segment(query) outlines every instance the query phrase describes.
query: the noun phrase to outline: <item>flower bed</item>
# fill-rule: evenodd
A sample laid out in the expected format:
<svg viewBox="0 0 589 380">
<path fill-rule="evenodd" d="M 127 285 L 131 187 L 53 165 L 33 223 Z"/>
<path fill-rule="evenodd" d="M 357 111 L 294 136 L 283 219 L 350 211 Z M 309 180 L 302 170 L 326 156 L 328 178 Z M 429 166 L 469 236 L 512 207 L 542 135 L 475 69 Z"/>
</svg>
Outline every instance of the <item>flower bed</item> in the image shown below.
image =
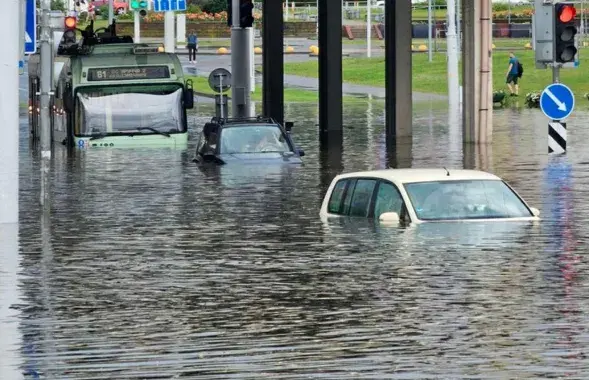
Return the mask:
<svg viewBox="0 0 589 380">
<path fill-rule="evenodd" d="M 526 94 L 525 100 L 526 104 L 529 108 L 539 108 L 540 106 L 540 100 L 541 92 L 531 92 Z"/>
</svg>

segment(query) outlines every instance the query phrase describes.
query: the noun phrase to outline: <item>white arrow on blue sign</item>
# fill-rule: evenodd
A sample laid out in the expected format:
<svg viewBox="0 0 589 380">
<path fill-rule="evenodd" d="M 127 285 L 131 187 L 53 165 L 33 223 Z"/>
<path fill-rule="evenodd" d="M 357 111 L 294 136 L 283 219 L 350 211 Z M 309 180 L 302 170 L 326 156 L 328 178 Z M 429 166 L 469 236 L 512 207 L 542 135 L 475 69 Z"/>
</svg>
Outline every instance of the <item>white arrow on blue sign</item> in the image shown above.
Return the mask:
<svg viewBox="0 0 589 380">
<path fill-rule="evenodd" d="M 186 0 L 154 0 L 154 12 L 177 11 L 185 11 L 187 7 Z"/>
<path fill-rule="evenodd" d="M 552 84 L 546 87 L 542 93 L 540 99 L 540 106 L 543 113 L 549 118 L 553 120 L 563 120 L 570 116 L 574 108 L 575 104 L 574 94 L 569 87 L 563 84 L 558 83 Z"/>
<path fill-rule="evenodd" d="M 37 28 L 36 5 L 36 0 L 27 0 L 25 12 L 26 12 L 25 23 L 25 34 L 24 38 L 25 38 L 24 50 L 25 54 L 32 54 L 36 53 L 36 43 L 37 37 L 36 32 Z"/>
</svg>

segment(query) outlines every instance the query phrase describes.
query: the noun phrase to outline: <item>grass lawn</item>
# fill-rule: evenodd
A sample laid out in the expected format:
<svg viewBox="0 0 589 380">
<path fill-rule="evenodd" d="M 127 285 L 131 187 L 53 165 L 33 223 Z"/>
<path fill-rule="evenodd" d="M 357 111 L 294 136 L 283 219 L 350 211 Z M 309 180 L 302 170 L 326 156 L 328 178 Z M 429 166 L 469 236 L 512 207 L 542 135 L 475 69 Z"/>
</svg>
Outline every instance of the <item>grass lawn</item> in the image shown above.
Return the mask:
<svg viewBox="0 0 589 380">
<path fill-rule="evenodd" d="M 413 54 L 413 89 L 418 92 L 447 94 L 447 68 L 446 57 L 444 53 L 438 53 L 433 55 L 433 62 L 428 62 L 428 54 Z M 343 77 L 345 82 L 380 87 L 384 87 L 385 75 L 384 57 L 376 58 L 344 58 L 343 63 Z M 534 52 L 530 50 L 516 52 L 525 69 L 520 82 L 520 95 L 524 95 L 528 92 L 540 92 L 547 84 L 551 83 L 552 77 L 551 70 L 540 70 L 535 68 L 534 57 Z M 561 82 L 568 85 L 578 97 L 589 91 L 589 76 L 582 65 L 581 68 L 575 69 L 561 70 Z M 505 80 L 508 58 L 508 51 L 495 51 L 493 55 L 493 76 L 494 90 L 506 89 Z M 285 64 L 285 74 L 313 77 L 318 77 L 318 64 L 317 60 Z"/>
<path fill-rule="evenodd" d="M 285 88 L 284 93 L 284 101 L 299 103 L 308 102 L 318 102 L 318 92 L 308 90 L 292 88 Z M 208 95 L 214 95 L 215 93 L 210 89 L 207 78 L 198 76 L 189 76 L 188 78 L 192 79 L 195 92 L 202 93 Z M 252 101 L 262 101 L 262 89 L 260 86 L 256 86 L 256 91 L 251 96 Z M 349 96 L 344 96 L 344 101 L 360 101 L 360 98 Z M 226 94 L 231 96 L 231 90 Z"/>
</svg>

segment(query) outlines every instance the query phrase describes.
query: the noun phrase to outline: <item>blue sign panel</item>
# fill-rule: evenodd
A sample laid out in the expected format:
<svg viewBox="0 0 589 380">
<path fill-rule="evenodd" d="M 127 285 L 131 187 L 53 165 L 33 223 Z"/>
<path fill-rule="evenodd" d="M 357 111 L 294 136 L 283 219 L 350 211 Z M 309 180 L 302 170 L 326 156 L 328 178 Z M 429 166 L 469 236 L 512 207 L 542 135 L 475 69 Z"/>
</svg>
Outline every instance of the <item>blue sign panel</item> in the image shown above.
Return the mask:
<svg viewBox="0 0 589 380">
<path fill-rule="evenodd" d="M 552 84 L 546 87 L 542 93 L 540 99 L 540 106 L 543 113 L 549 118 L 553 120 L 563 120 L 570 116 L 574 108 L 575 102 L 574 95 L 570 89 L 570 88 L 562 84 L 558 83 L 556 84 Z"/>
<path fill-rule="evenodd" d="M 177 11 L 185 11 L 187 7 L 186 0 L 154 0 L 154 12 Z"/>
<path fill-rule="evenodd" d="M 36 32 L 37 28 L 36 5 L 36 0 L 27 0 L 26 3 L 25 28 L 25 34 L 24 38 L 25 38 L 24 50 L 25 54 L 32 54 L 36 53 L 36 43 L 37 37 Z"/>
</svg>

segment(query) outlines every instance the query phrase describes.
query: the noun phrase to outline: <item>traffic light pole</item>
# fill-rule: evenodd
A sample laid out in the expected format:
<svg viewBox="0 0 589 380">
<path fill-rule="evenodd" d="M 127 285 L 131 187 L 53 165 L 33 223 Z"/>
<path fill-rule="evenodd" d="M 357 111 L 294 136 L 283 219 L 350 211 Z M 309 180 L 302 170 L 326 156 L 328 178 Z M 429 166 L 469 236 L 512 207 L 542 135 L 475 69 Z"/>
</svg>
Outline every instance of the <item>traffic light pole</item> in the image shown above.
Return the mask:
<svg viewBox="0 0 589 380">
<path fill-rule="evenodd" d="M 558 63 L 553 63 L 552 70 L 553 79 L 553 83 L 559 83 L 560 81 L 560 67 Z"/>
<path fill-rule="evenodd" d="M 250 58 L 250 52 L 253 48 L 249 33 L 249 28 L 242 28 L 240 25 L 240 0 L 232 0 L 232 18 L 231 41 L 231 60 L 232 82 L 232 116 L 235 118 L 251 117 L 251 68 L 253 64 Z"/>
<path fill-rule="evenodd" d="M 41 0 L 41 6 L 42 16 L 40 45 L 40 67 L 41 71 L 40 90 L 40 106 L 41 154 L 42 158 L 41 163 L 41 190 L 40 203 L 44 206 L 48 206 L 49 194 L 49 177 L 51 154 L 51 130 L 50 107 L 52 93 L 52 82 L 53 58 L 50 20 L 51 0 Z"/>
</svg>

